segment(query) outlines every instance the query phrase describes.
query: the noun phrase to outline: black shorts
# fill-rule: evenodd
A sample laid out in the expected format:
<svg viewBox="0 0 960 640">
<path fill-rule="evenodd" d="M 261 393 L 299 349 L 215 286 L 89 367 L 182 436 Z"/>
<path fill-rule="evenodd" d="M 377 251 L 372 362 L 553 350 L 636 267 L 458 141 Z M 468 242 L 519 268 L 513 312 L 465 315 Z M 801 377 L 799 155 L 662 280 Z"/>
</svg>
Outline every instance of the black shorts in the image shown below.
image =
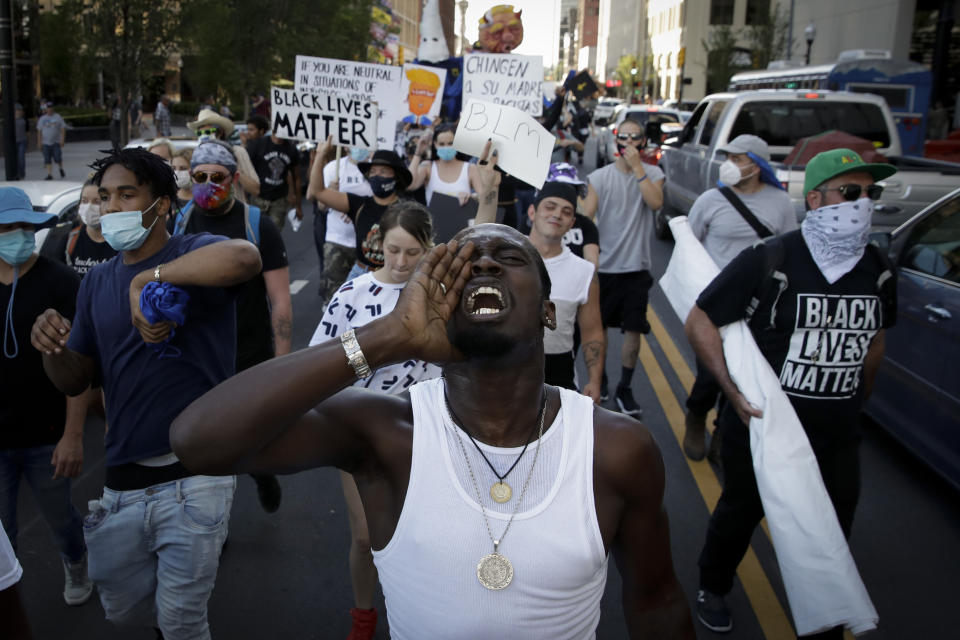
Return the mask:
<svg viewBox="0 0 960 640">
<path fill-rule="evenodd" d="M 620 327 L 622 331 L 630 331 L 646 334 L 650 332 L 650 327 L 646 319 L 649 291 L 654 281 L 649 271 L 642 271 L 619 273 L 599 273 L 600 301 L 603 327 Z"/>
</svg>

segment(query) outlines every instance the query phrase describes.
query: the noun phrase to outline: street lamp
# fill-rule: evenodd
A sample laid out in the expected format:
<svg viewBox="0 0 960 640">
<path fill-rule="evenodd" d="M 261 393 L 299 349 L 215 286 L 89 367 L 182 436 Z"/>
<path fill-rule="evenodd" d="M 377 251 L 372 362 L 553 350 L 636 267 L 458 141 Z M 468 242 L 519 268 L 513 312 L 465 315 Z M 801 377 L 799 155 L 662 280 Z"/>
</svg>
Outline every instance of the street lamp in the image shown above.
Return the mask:
<svg viewBox="0 0 960 640">
<path fill-rule="evenodd" d="M 631 92 L 630 101 L 632 102 L 636 97 L 637 76 L 638 70 L 636 67 L 632 67 L 630 71 L 631 77 Z"/>
<path fill-rule="evenodd" d="M 812 45 L 815 39 L 816 35 L 816 27 L 812 21 L 804 30 L 805 38 L 807 43 L 806 60 L 806 65 L 810 65 L 810 57 Z"/>
</svg>

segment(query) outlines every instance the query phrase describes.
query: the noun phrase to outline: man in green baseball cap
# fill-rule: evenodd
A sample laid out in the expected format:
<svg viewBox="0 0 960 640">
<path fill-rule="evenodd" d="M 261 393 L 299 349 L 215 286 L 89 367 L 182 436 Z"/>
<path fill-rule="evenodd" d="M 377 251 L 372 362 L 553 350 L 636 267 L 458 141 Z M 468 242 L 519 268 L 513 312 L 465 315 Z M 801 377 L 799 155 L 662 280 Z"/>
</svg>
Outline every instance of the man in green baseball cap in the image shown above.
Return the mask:
<svg viewBox="0 0 960 640">
<path fill-rule="evenodd" d="M 764 512 L 757 489 L 748 423 L 759 420 L 776 425 L 782 416 L 766 415 L 743 396 L 727 368 L 718 328 L 745 319 L 763 355 L 775 372 L 802 426 L 811 447 L 842 532 L 849 537 L 859 494 L 859 416 L 884 353 L 884 331 L 896 321 L 896 279 L 883 253 L 868 243 L 874 203 L 883 190 L 876 182 L 895 173 L 893 165 L 865 163 L 854 150 L 838 149 L 820 153 L 807 163 L 804 190 L 808 213 L 799 230 L 772 237 L 739 253 L 703 291 L 687 319 L 685 329 L 698 358 L 710 369 L 727 398 L 718 418 L 718 427 L 723 433 L 724 490 L 710 519 L 706 540 L 699 559 L 700 583 L 695 609 L 700 623 L 716 632 L 731 631 L 734 622 L 723 598 L 731 590 L 736 569 Z M 815 516 L 798 514 L 811 529 L 823 525 Z M 838 626 L 816 637 L 842 638 L 844 630 Z M 757 463 L 769 474 L 765 460 Z"/>
</svg>

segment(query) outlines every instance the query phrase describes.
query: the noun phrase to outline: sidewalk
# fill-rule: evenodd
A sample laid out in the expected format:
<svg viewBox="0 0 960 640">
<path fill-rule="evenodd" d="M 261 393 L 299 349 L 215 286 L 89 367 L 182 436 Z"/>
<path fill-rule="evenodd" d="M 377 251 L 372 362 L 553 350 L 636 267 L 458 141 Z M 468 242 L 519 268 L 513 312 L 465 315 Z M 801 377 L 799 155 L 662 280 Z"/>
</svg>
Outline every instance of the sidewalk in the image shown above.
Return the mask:
<svg viewBox="0 0 960 640">
<path fill-rule="evenodd" d="M 102 156 L 110 147 L 109 138 L 105 140 L 67 143 L 62 149 L 63 166 L 66 176 L 62 180 L 84 182 L 92 171 L 89 165 L 96 159 Z M 44 168 L 42 152 L 38 150 L 26 152 L 26 180 L 44 180 L 47 174 Z M 173 127 L 173 136 L 184 136 L 191 135 L 191 131 L 185 127 Z M 55 180 L 61 180 L 58 166 L 54 163 L 51 171 Z M 3 169 L 0 173 L 0 180 L 5 180 L 5 159 L 0 157 L 0 165 Z"/>
</svg>

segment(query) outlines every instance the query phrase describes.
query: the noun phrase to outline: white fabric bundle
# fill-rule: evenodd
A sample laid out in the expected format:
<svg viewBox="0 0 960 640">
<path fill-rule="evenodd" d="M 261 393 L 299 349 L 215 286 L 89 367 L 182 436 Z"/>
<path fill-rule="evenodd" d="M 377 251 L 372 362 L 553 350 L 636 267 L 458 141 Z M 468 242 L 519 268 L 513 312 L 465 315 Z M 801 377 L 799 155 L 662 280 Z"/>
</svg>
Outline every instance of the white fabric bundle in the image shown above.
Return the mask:
<svg viewBox="0 0 960 640">
<path fill-rule="evenodd" d="M 814 454 L 801 424 L 776 375 L 758 348 L 745 322 L 741 321 L 720 328 L 726 362 L 731 377 L 750 403 L 762 410 L 763 417 L 750 420 L 750 441 L 757 484 L 798 635 L 808 635 L 842 624 L 857 635 L 876 628 L 878 616 L 859 574 L 823 483 Z M 660 284 L 677 315 L 686 320 L 699 295 L 720 271 L 690 229 L 686 217 L 676 217 L 669 222 L 676 244 L 669 264 Z"/>
</svg>

